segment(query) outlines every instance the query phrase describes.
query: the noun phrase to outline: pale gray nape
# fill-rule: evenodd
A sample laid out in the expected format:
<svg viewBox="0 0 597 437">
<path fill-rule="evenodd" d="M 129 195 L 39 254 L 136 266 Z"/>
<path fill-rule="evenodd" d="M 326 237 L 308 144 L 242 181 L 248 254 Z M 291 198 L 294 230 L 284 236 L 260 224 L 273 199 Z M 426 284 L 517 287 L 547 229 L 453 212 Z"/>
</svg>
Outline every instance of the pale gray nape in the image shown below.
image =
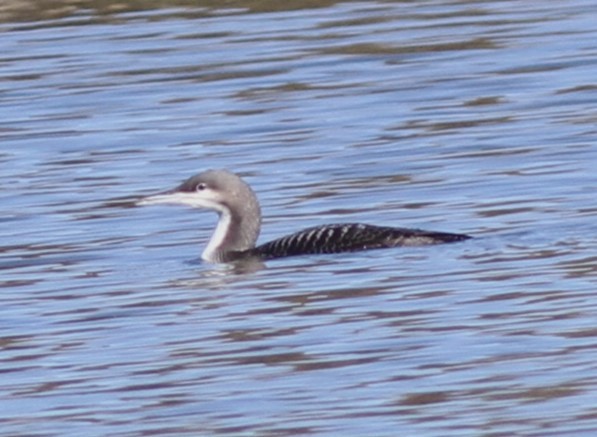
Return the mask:
<svg viewBox="0 0 597 437">
<path fill-rule="evenodd" d="M 261 210 L 256 196 L 248 184 L 235 174 L 224 170 L 210 170 L 187 180 L 178 188 L 182 191 L 212 197 L 216 203 L 214 206 L 207 205 L 218 212 L 220 218 L 215 231 L 202 256 L 206 260 L 214 262 L 222 262 L 227 260 L 231 254 L 247 251 L 255 247 L 261 228 Z"/>
</svg>

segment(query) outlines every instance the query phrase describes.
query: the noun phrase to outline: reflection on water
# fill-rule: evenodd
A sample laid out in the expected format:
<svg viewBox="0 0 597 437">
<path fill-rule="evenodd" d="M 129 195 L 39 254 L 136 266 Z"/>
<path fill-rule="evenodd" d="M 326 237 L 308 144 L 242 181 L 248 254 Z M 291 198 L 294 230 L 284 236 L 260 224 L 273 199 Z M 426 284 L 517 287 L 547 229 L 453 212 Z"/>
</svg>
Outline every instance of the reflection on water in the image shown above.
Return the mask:
<svg viewBox="0 0 597 437">
<path fill-rule="evenodd" d="M 0 369 L 5 377 L 0 392 L 0 426 L 5 435 L 406 435 L 591 435 L 597 424 L 594 408 L 594 215 L 594 6 L 580 0 L 565 5 L 490 2 L 225 2 L 165 2 L 5 1 L 0 6 L 2 41 L 0 83 L 0 163 L 2 167 L 0 230 Z M 167 188 L 205 168 L 228 168 L 241 174 L 257 191 L 265 214 L 261 242 L 315 224 L 352 221 L 468 233 L 477 238 L 462 244 L 285 259 L 254 266 L 208 265 L 198 258 L 216 220 L 214 213 L 170 207 L 136 208 L 138 197 Z"/>
<path fill-rule="evenodd" d="M 159 0 L 125 0 L 110 2 L 100 2 L 93 0 L 4 0 L 0 7 L 0 22 L 31 22 L 74 18 L 81 18 L 82 12 L 91 13 L 87 19 L 96 22 L 104 19 L 121 21 L 120 14 L 139 12 L 156 12 L 152 19 L 168 19 L 174 17 L 191 17 L 195 18 L 241 12 L 283 12 L 297 10 L 308 10 L 329 7 L 339 2 L 319 0 L 315 3 L 302 0 L 288 0 L 284 2 L 273 0 L 227 0 L 224 6 L 220 1 L 208 0 Z"/>
</svg>

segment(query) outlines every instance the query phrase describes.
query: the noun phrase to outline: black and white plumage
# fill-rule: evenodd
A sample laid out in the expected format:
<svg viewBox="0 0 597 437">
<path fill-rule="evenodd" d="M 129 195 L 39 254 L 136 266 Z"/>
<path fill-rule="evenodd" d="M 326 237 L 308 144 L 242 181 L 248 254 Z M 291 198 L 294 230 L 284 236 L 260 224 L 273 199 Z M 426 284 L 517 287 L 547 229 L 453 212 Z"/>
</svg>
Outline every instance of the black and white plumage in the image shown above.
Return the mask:
<svg viewBox="0 0 597 437">
<path fill-rule="evenodd" d="M 257 197 L 251 189 L 239 176 L 226 170 L 209 170 L 189 178 L 173 190 L 143 199 L 139 204 L 173 203 L 211 209 L 217 212 L 220 217 L 214 233 L 202 254 L 204 260 L 212 262 L 227 262 L 254 257 L 266 259 L 308 254 L 336 253 L 402 246 L 418 246 L 462 241 L 471 238 L 468 235 L 351 223 L 323 225 L 306 229 L 258 246 L 255 245 L 260 232 L 261 214 Z"/>
<path fill-rule="evenodd" d="M 274 258 L 305 254 L 316 254 L 350 252 L 373 249 L 403 246 L 419 246 L 460 241 L 471 238 L 465 235 L 426 231 L 414 229 L 375 226 L 355 223 L 325 225 L 309 228 L 261 245 L 251 251 L 262 258 Z"/>
</svg>

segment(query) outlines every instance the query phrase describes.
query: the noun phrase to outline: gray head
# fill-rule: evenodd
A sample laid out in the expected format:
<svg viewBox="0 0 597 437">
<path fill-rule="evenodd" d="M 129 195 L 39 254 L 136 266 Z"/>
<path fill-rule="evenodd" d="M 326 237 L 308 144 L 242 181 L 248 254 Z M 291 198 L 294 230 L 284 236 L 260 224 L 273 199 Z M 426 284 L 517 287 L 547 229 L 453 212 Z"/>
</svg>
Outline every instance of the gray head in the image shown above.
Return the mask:
<svg viewBox="0 0 597 437">
<path fill-rule="evenodd" d="M 205 208 L 216 211 L 220 217 L 217 227 L 207 247 L 203 253 L 203 258 L 210 261 L 221 261 L 226 258 L 226 253 L 248 250 L 254 247 L 260 231 L 261 219 L 260 209 L 256 196 L 249 186 L 237 175 L 226 170 L 207 170 L 186 180 L 175 189 L 146 198 L 139 203 L 144 205 L 165 203 L 187 205 L 192 207 Z"/>
</svg>

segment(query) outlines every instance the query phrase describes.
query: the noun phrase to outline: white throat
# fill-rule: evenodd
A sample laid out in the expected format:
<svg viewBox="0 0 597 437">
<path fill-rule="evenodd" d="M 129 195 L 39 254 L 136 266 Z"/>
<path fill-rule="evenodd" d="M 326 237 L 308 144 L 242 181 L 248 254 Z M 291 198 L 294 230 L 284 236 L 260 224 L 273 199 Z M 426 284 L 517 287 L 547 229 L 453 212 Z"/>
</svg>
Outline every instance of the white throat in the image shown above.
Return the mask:
<svg viewBox="0 0 597 437">
<path fill-rule="evenodd" d="M 231 216 L 230 211 L 223 209 L 219 211 L 219 219 L 216 228 L 202 254 L 202 259 L 209 262 L 222 262 L 222 251 L 231 223 Z"/>
</svg>

